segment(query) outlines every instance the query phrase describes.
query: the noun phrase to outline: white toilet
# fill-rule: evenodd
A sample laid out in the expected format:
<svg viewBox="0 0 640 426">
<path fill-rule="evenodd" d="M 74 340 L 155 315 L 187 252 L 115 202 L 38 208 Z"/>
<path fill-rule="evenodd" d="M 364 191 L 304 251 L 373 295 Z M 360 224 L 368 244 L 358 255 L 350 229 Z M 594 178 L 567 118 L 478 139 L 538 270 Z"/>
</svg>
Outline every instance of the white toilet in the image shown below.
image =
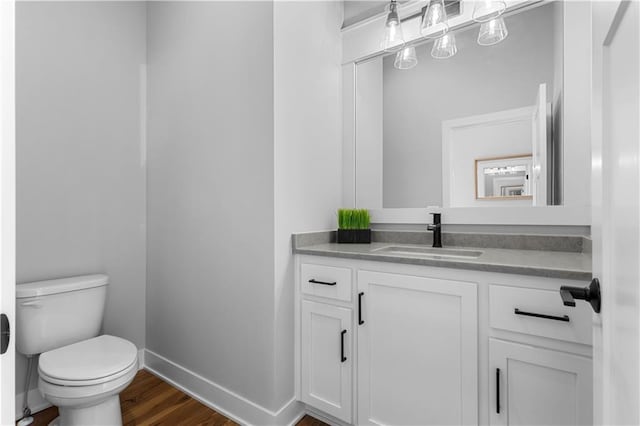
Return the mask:
<svg viewBox="0 0 640 426">
<path fill-rule="evenodd" d="M 124 339 L 108 335 L 98 336 L 102 324 L 108 280 L 107 275 L 88 275 L 75 277 L 20 284 L 16 286 L 17 307 L 16 312 L 17 351 L 28 356 L 40 354 L 38 387 L 45 399 L 59 408 L 59 417 L 50 424 L 54 425 L 122 425 L 119 397 L 119 393 L 130 384 L 138 370 L 137 350 L 134 344 Z"/>
</svg>

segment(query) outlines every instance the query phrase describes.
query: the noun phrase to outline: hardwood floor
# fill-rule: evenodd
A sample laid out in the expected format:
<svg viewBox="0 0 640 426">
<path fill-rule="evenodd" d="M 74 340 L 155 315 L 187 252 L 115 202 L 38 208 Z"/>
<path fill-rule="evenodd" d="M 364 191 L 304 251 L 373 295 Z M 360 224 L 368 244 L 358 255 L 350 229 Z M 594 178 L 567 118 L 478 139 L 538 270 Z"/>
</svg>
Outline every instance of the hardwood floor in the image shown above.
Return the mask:
<svg viewBox="0 0 640 426">
<path fill-rule="evenodd" d="M 238 424 L 204 405 L 177 389 L 145 370 L 140 370 L 131 385 L 121 393 L 120 397 L 124 426 L 143 425 L 164 425 L 179 426 L 196 425 L 229 426 Z M 51 407 L 34 415 L 34 426 L 44 426 L 57 417 L 58 411 L 56 407 Z M 310 416 L 305 416 L 296 426 L 329 426 L 324 423 Z"/>
</svg>

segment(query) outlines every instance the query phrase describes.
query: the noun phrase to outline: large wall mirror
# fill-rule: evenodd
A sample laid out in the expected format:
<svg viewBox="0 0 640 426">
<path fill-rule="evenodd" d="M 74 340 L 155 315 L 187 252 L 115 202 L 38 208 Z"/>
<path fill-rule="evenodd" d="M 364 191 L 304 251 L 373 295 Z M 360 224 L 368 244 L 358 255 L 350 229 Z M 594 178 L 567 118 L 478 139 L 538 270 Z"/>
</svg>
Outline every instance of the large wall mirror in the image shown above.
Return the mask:
<svg viewBox="0 0 640 426">
<path fill-rule="evenodd" d="M 588 141 L 576 142 L 577 131 L 565 127 L 577 125 L 574 112 L 566 113 L 567 96 L 571 105 L 589 100 L 567 86 L 567 60 L 572 37 L 565 34 L 567 23 L 579 17 L 566 17 L 567 9 L 565 2 L 535 2 L 502 15 L 509 35 L 501 42 L 488 46 L 478 44 L 479 23 L 468 22 L 449 31 L 455 39 L 456 54 L 447 58 L 435 58 L 434 40 L 414 42 L 417 64 L 409 69 L 398 69 L 397 52 L 373 55 L 355 63 L 355 144 L 354 197 L 356 206 L 373 209 L 424 209 L 431 206 L 447 208 L 512 207 L 539 207 L 589 204 L 588 191 L 575 188 L 589 186 Z M 576 155 L 567 165 L 566 156 L 577 149 Z M 572 161 L 581 161 L 580 167 L 573 167 Z"/>
</svg>

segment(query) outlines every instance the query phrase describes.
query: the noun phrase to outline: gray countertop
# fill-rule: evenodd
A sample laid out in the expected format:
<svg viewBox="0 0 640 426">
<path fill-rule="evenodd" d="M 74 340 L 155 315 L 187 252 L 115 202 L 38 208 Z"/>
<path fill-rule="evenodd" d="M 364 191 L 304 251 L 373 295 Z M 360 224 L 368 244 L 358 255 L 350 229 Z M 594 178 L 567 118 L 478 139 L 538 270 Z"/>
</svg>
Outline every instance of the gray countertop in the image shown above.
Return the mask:
<svg viewBox="0 0 640 426">
<path fill-rule="evenodd" d="M 400 254 L 375 251 L 385 247 L 402 245 L 408 247 L 430 247 L 425 245 L 384 242 L 374 242 L 370 244 L 341 244 L 324 242 L 307 245 L 297 244 L 294 238 L 293 252 L 299 254 L 398 263 L 503 273 L 507 273 L 565 279 L 582 280 L 587 281 L 591 279 L 591 253 L 557 251 L 510 249 L 482 247 L 456 247 L 450 246 L 446 248 L 475 250 L 483 252 L 478 258 L 437 258 L 416 254 Z"/>
</svg>

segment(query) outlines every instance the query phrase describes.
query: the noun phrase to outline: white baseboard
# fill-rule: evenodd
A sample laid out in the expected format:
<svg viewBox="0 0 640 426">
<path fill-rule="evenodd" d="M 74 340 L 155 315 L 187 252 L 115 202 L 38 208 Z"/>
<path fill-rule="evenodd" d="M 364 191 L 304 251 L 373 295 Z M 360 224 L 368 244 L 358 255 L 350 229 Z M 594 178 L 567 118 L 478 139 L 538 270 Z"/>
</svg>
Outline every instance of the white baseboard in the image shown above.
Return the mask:
<svg viewBox="0 0 640 426">
<path fill-rule="evenodd" d="M 47 400 L 45 400 L 37 388 L 28 391 L 28 397 L 29 407 L 32 413 L 33 414 L 43 410 L 52 406 Z M 16 412 L 16 420 L 21 419 L 23 414 L 23 404 L 25 393 L 25 391 L 16 395 L 15 400 Z"/>
<path fill-rule="evenodd" d="M 350 424 L 338 419 L 334 418 L 334 417 L 313 408 L 309 406 L 305 406 L 305 413 L 329 425 L 334 426 L 350 426 Z"/>
<path fill-rule="evenodd" d="M 218 412 L 243 425 L 275 425 L 282 426 L 294 425 L 305 414 L 303 405 L 293 398 L 277 411 L 272 411 L 253 402 L 149 350 L 145 350 L 144 359 L 145 368 L 197 400 Z"/>
<path fill-rule="evenodd" d="M 139 349 L 138 352 L 138 370 L 140 370 L 144 368 L 145 362 L 145 349 Z"/>
</svg>

